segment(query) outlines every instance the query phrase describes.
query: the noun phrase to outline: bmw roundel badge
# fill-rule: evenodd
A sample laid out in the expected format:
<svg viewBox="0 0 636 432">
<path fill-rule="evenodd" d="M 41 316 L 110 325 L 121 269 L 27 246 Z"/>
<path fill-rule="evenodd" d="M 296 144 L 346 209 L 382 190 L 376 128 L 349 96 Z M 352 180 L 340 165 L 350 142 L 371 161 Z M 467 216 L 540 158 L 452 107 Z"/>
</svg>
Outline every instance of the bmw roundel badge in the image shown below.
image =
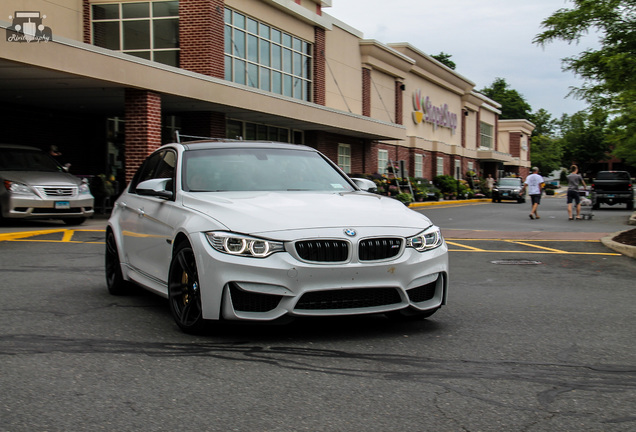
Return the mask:
<svg viewBox="0 0 636 432">
<path fill-rule="evenodd" d="M 344 233 L 348 236 L 351 237 L 355 237 L 357 234 L 355 230 L 353 229 L 344 229 Z"/>
</svg>

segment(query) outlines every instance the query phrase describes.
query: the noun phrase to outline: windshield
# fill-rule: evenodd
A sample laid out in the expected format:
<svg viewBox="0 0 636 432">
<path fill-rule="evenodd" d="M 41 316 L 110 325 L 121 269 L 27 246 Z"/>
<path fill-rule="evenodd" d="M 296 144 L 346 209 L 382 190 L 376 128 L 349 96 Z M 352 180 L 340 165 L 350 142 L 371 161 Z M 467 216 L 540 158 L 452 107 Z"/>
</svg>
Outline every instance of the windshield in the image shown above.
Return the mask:
<svg viewBox="0 0 636 432">
<path fill-rule="evenodd" d="M 514 178 L 505 178 L 500 180 L 499 179 L 498 185 L 501 186 L 510 186 L 512 187 L 517 186 L 521 186 L 521 184 L 520 179 Z"/>
<path fill-rule="evenodd" d="M 0 171 L 30 171 L 53 172 L 58 172 L 62 171 L 62 167 L 52 158 L 44 152 L 38 150 L 24 149 L 4 148 L 0 150 Z"/>
<path fill-rule="evenodd" d="M 287 149 L 254 148 L 252 149 L 219 149 L 191 150 L 184 153 L 182 182 L 184 190 L 195 192 L 256 191 L 313 191 L 346 192 L 353 191 L 354 187 L 319 154 L 311 151 Z"/>
</svg>

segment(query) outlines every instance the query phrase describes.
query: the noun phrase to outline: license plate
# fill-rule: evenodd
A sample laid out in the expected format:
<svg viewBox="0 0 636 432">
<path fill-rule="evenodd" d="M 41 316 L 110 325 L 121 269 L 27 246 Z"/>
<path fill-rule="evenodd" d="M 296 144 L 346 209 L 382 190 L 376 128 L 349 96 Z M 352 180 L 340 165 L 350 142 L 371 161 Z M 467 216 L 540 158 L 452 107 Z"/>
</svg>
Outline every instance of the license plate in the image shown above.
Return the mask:
<svg viewBox="0 0 636 432">
<path fill-rule="evenodd" d="M 508 193 L 505 192 L 501 194 L 504 196 L 508 196 Z"/>
<path fill-rule="evenodd" d="M 66 201 L 57 201 L 59 202 L 55 202 L 55 209 L 70 209 L 70 202 Z"/>
<path fill-rule="evenodd" d="M 616 196 L 613 194 L 609 194 L 608 193 L 607 198 L 613 198 Z"/>
</svg>

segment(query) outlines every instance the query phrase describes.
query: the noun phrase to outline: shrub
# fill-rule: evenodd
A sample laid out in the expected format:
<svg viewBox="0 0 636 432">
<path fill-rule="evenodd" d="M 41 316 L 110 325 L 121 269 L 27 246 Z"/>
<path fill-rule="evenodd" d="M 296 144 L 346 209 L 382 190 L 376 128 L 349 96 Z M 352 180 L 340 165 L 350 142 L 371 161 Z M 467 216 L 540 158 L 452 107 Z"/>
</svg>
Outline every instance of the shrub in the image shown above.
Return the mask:
<svg viewBox="0 0 636 432">
<path fill-rule="evenodd" d="M 404 204 L 408 206 L 413 200 L 412 196 L 408 193 L 400 193 L 395 196 L 395 200 L 396 199 Z"/>
</svg>

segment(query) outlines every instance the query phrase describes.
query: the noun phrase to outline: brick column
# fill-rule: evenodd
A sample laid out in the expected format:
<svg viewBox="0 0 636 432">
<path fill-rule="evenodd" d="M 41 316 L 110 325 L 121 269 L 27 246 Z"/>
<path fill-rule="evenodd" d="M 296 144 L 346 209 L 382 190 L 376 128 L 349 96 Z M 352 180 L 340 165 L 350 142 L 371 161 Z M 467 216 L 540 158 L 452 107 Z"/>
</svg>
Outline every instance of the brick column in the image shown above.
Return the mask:
<svg viewBox="0 0 636 432">
<path fill-rule="evenodd" d="M 179 7 L 180 68 L 218 78 L 224 78 L 224 0 L 180 0 Z"/>
<path fill-rule="evenodd" d="M 520 157 L 521 153 L 521 142 L 522 134 L 517 132 L 511 132 L 509 136 L 510 136 L 509 143 L 509 151 L 512 157 Z"/>
<path fill-rule="evenodd" d="M 125 94 L 125 164 L 126 182 L 130 181 L 139 166 L 147 156 L 161 145 L 161 99 L 159 94 L 149 91 L 130 88 L 127 88 Z"/>
<path fill-rule="evenodd" d="M 90 18 L 91 16 L 89 0 L 82 0 L 82 9 L 83 31 L 83 42 L 87 44 L 91 44 L 91 22 Z"/>
<path fill-rule="evenodd" d="M 403 97 L 404 89 L 403 91 L 404 84 L 399 81 L 395 81 L 395 123 L 403 126 Z"/>
<path fill-rule="evenodd" d="M 215 138 L 226 138 L 226 127 L 225 116 L 223 113 L 211 112 L 187 112 L 181 114 L 182 130 L 183 134 L 197 136 Z"/>
<path fill-rule="evenodd" d="M 314 45 L 313 70 L 313 103 L 320 105 L 326 105 L 326 59 L 325 55 L 326 45 L 326 40 L 325 29 L 316 26 L 314 29 L 315 38 Z"/>
<path fill-rule="evenodd" d="M 364 169 L 366 174 L 373 174 L 377 173 L 378 169 L 378 151 L 379 149 L 377 141 L 370 141 L 364 140 L 368 144 L 365 146 L 364 163 Z"/>
<path fill-rule="evenodd" d="M 367 68 L 363 67 L 362 70 L 362 115 L 369 117 L 371 116 L 371 70 Z"/>
</svg>

